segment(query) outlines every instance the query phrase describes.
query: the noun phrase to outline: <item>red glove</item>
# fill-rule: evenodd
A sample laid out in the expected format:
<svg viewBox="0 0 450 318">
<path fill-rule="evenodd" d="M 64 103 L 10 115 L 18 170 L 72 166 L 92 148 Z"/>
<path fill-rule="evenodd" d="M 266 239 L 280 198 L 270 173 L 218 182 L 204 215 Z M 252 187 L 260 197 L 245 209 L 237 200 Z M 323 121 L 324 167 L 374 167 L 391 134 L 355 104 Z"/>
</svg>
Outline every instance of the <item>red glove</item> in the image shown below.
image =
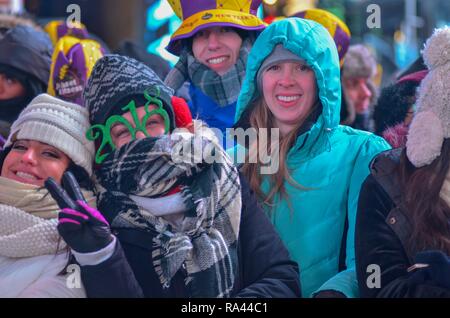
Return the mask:
<svg viewBox="0 0 450 318">
<path fill-rule="evenodd" d="M 184 99 L 179 97 L 173 96 L 171 101 L 172 103 L 173 108 L 175 117 L 175 123 L 177 128 L 190 128 L 193 124 L 192 116 L 188 105 Z"/>
</svg>

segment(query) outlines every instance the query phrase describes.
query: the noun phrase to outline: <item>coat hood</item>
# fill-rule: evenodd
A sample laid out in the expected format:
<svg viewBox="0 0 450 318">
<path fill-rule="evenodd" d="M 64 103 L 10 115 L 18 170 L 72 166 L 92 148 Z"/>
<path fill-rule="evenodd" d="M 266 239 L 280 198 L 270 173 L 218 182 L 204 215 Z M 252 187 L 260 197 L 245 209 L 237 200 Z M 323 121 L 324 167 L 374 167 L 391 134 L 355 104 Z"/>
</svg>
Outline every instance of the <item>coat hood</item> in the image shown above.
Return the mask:
<svg viewBox="0 0 450 318">
<path fill-rule="evenodd" d="M 311 129 L 324 129 L 331 130 L 339 125 L 341 98 L 340 70 L 338 53 L 333 40 L 326 29 L 318 23 L 313 21 L 299 18 L 288 18 L 276 22 L 267 27 L 257 38 L 249 55 L 246 70 L 246 75 L 237 104 L 235 120 L 237 123 L 245 111 L 259 95 L 257 88 L 257 73 L 261 65 L 270 54 L 276 45 L 281 44 L 287 49 L 300 57 L 313 69 L 316 78 L 319 98 L 323 107 L 322 112 L 316 123 Z"/>
<path fill-rule="evenodd" d="M 45 32 L 37 30 L 28 26 L 19 25 L 7 31 L 0 39 L 0 64 L 11 66 L 27 74 L 31 74 L 41 82 L 46 88 L 50 73 L 51 58 L 53 47 L 49 37 Z"/>
</svg>

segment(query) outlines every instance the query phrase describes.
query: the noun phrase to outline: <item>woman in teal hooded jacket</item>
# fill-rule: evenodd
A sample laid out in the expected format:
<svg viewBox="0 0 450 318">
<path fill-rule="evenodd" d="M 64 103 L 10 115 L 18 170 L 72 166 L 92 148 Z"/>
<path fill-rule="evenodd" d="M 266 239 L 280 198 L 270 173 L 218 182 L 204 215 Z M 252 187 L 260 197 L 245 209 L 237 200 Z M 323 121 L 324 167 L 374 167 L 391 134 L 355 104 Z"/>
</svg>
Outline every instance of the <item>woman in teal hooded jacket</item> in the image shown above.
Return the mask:
<svg viewBox="0 0 450 318">
<path fill-rule="evenodd" d="M 292 259 L 299 263 L 302 294 L 306 297 L 358 297 L 358 289 L 355 270 L 354 233 L 358 197 L 361 185 L 369 172 L 369 163 L 374 156 L 390 147 L 384 140 L 372 134 L 339 125 L 341 97 L 339 58 L 334 42 L 326 29 L 316 22 L 297 18 L 289 18 L 271 24 L 257 39 L 249 55 L 244 83 L 238 100 L 235 128 L 256 128 L 257 142 L 250 141 L 246 147 L 238 146 L 233 149 L 236 163 L 242 158 L 246 158 L 241 168 L 249 180 L 252 188 L 258 194 L 265 209 L 289 251 Z M 265 131 L 260 128 L 277 129 L 281 138 L 273 139 L 275 132 L 268 136 L 269 141 L 262 148 Z M 272 161 L 268 164 L 261 155 L 261 149 L 267 152 Z M 259 152 L 252 151 L 258 145 Z M 237 136 L 239 145 L 243 141 Z M 243 148 L 245 156 L 240 152 Z"/>
</svg>

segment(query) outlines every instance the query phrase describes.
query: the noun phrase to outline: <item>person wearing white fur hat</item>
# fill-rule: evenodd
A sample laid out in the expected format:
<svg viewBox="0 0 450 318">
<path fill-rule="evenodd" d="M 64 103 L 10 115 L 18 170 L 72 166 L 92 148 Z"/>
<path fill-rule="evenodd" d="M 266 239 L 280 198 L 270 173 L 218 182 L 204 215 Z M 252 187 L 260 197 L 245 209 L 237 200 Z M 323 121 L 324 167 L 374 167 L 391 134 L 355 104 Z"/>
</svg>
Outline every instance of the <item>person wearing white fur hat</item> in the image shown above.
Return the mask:
<svg viewBox="0 0 450 318">
<path fill-rule="evenodd" d="M 450 96 L 450 27 L 446 27 L 436 30 L 426 43 L 422 54 L 429 71 L 419 87 L 416 113 L 411 124 L 405 148 L 400 148 L 383 153 L 376 157 L 371 165 L 371 173 L 362 186 L 359 202 L 356 233 L 356 261 L 360 292 L 362 297 L 450 297 Z"/>
<path fill-rule="evenodd" d="M 82 284 L 69 288 L 66 284 L 67 276 L 63 273 L 70 260 L 66 245 L 57 231 L 59 207 L 43 185 L 48 176 L 60 182 L 65 171 L 71 171 L 81 185 L 83 194 L 89 203 L 95 206 L 96 200 L 90 179 L 94 154 L 94 145 L 85 138 L 85 131 L 89 128 L 88 111 L 78 105 L 66 102 L 46 94 L 41 94 L 34 98 L 20 114 L 18 119 L 12 125 L 10 134 L 5 144 L 5 149 L 0 155 L 0 297 L 87 297 Z"/>
</svg>

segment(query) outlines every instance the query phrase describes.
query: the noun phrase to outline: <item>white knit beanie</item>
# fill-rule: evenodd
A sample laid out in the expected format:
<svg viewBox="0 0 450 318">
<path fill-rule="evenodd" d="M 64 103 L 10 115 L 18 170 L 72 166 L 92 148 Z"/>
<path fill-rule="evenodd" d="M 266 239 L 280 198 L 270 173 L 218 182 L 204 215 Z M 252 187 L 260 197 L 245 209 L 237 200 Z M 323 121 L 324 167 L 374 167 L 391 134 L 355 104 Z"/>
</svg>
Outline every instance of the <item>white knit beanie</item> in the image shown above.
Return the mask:
<svg viewBox="0 0 450 318">
<path fill-rule="evenodd" d="M 32 100 L 28 106 L 21 112 L 18 118 L 12 125 L 10 134 L 6 143 L 5 147 L 11 146 L 15 140 L 26 139 L 42 142 L 50 145 L 65 153 L 75 164 L 82 167 L 87 171 L 89 175 L 92 175 L 92 166 L 95 150 L 93 142 L 87 140 L 85 134 L 90 125 L 88 111 L 79 105 L 61 100 L 46 94 L 40 94 Z"/>
<path fill-rule="evenodd" d="M 418 91 L 418 99 L 416 105 L 416 113 L 410 126 L 406 147 L 408 158 L 414 166 L 421 167 L 429 164 L 440 155 L 443 142 L 445 138 L 450 138 L 450 27 L 443 27 L 445 28 L 436 29 L 433 35 L 428 39 L 422 52 L 425 63 L 429 69 L 429 73 L 422 81 Z"/>
</svg>

